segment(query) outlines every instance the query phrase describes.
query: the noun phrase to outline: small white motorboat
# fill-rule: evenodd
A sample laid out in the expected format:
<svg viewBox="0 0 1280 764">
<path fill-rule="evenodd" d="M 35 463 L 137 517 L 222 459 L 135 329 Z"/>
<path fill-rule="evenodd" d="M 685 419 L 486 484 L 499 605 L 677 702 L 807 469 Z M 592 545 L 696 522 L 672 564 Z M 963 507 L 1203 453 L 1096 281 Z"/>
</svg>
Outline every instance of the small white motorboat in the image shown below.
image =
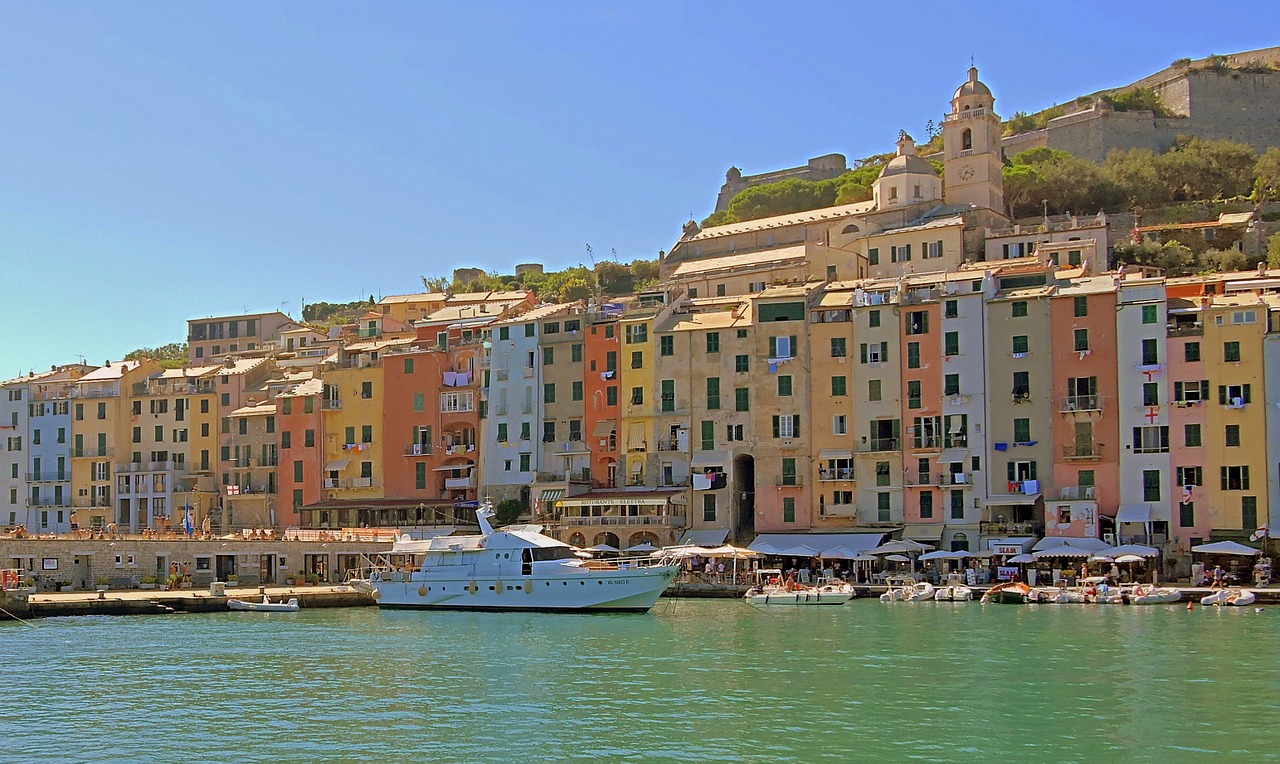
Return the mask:
<svg viewBox="0 0 1280 764">
<path fill-rule="evenodd" d="M 1256 599 L 1255 592 L 1237 587 L 1232 587 L 1216 591 L 1200 599 L 1201 605 L 1242 606 L 1254 605 Z"/>
<path fill-rule="evenodd" d="M 818 587 L 814 587 L 794 585 L 789 588 L 785 585 L 777 586 L 753 587 L 744 595 L 744 600 L 750 605 L 841 605 L 856 596 L 852 586 L 831 584 Z"/>
<path fill-rule="evenodd" d="M 964 584 L 963 574 L 951 573 L 946 576 L 944 583 L 936 588 L 934 599 L 938 601 L 970 601 L 973 597 L 973 589 Z"/>
<path fill-rule="evenodd" d="M 936 589 L 930 582 L 917 582 L 906 590 L 903 595 L 903 602 L 914 602 L 931 601 L 935 599 Z"/>
<path fill-rule="evenodd" d="M 895 576 L 889 578 L 886 582 L 888 586 L 886 592 L 880 595 L 880 602 L 918 601 L 917 588 L 920 584 L 911 576 Z M 914 595 L 915 599 L 908 599 Z"/>
<path fill-rule="evenodd" d="M 284 602 L 271 602 L 265 594 L 261 602 L 252 602 L 236 599 L 228 599 L 227 603 L 229 610 L 240 611 L 271 612 L 297 612 L 300 607 L 296 597 Z"/>
<path fill-rule="evenodd" d="M 1065 604 L 1071 601 L 1068 597 L 1065 589 L 1054 587 L 1034 587 L 1026 596 L 1026 600 L 1028 604 Z"/>
<path fill-rule="evenodd" d="M 1139 605 L 1160 604 L 1178 602 L 1183 598 L 1181 590 L 1170 587 L 1157 587 L 1153 585 L 1147 584 L 1135 587 L 1129 597 L 1130 604 Z"/>
</svg>

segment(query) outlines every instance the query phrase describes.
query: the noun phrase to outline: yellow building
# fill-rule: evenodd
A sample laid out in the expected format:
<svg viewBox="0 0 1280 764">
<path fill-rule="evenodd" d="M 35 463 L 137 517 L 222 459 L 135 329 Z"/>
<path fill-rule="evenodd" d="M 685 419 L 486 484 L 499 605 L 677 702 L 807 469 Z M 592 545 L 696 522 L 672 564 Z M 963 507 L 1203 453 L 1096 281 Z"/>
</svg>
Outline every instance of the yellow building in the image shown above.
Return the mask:
<svg viewBox="0 0 1280 764">
<path fill-rule="evenodd" d="M 1214 297 L 1202 312 L 1204 334 L 1200 349 L 1209 383 L 1210 401 L 1205 420 L 1205 431 L 1199 434 L 1205 447 L 1206 461 L 1203 474 L 1214 535 L 1243 540 L 1256 529 L 1268 524 L 1268 478 L 1266 416 L 1264 401 L 1264 342 L 1268 328 L 1268 306 L 1256 293 Z"/>
<path fill-rule="evenodd" d="M 812 460 L 808 475 L 818 502 L 811 519 L 816 527 L 833 527 L 855 525 L 857 520 L 856 490 L 857 486 L 853 457 L 855 437 L 854 382 L 852 311 L 856 285 L 850 282 L 836 282 L 828 285 L 810 310 L 810 335 L 809 378 L 813 390 L 809 419 Z"/>
<path fill-rule="evenodd" d="M 112 523 L 119 524 L 118 510 L 113 500 L 113 475 L 117 464 L 128 463 L 132 451 L 130 444 L 132 427 L 131 402 L 134 386 L 162 370 L 158 362 L 148 359 L 134 361 L 120 361 L 108 364 L 77 379 L 72 410 L 72 474 L 73 522 L 84 528 L 103 528 Z M 126 518 L 126 527 L 132 524 L 132 518 Z M 124 511 L 129 512 L 130 506 L 125 504 Z"/>
<path fill-rule="evenodd" d="M 333 500 L 360 500 L 384 497 L 383 459 L 387 457 L 382 431 L 384 388 L 383 368 L 381 355 L 389 346 L 376 343 L 355 343 L 343 351 L 339 361 L 323 375 L 325 393 L 323 399 L 325 444 L 324 485 L 326 498 Z"/>
<path fill-rule="evenodd" d="M 658 413 L 661 393 L 658 389 L 654 372 L 656 345 L 654 330 L 655 321 L 668 312 L 665 294 L 642 295 L 627 307 L 618 324 L 622 337 L 619 363 L 621 380 L 621 448 L 625 465 L 624 483 L 627 487 L 657 486 Z"/>
</svg>

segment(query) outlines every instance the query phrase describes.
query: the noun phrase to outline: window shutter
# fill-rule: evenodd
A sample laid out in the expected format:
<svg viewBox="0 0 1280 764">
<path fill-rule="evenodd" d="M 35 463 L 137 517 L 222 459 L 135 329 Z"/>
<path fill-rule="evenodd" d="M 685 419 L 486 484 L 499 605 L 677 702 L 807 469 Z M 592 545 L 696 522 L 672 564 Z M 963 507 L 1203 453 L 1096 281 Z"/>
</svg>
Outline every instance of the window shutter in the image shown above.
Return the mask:
<svg viewBox="0 0 1280 764">
<path fill-rule="evenodd" d="M 777 414 L 772 417 L 772 436 L 776 438 L 780 437 L 780 418 Z"/>
<path fill-rule="evenodd" d="M 769 337 L 769 358 L 777 358 L 777 337 Z"/>
<path fill-rule="evenodd" d="M 1174 397 L 1175 401 L 1180 401 L 1184 400 L 1184 383 L 1179 381 L 1174 383 Z"/>
<path fill-rule="evenodd" d="M 789 357 L 795 357 L 797 354 L 797 335 L 789 335 Z"/>
<path fill-rule="evenodd" d="M 1200 383 L 1201 401 L 1208 401 L 1210 394 L 1209 380 L 1201 380 Z"/>
<path fill-rule="evenodd" d="M 886 341 L 880 343 L 881 348 L 880 359 L 882 363 L 887 361 L 888 342 Z"/>
<path fill-rule="evenodd" d="M 1242 396 L 1243 402 L 1247 404 L 1251 402 L 1251 394 L 1250 396 L 1251 384 L 1244 384 L 1242 390 Z"/>
<path fill-rule="evenodd" d="M 800 425 L 801 418 L 799 414 L 793 416 L 793 425 L 794 437 L 798 438 L 801 436 Z"/>
<path fill-rule="evenodd" d="M 1220 468 L 1220 472 L 1221 490 L 1227 490 L 1228 486 L 1228 469 L 1225 465 Z"/>
<path fill-rule="evenodd" d="M 1227 389 L 1225 385 L 1218 385 L 1218 391 L 1219 395 L 1218 396 L 1220 405 L 1226 405 L 1228 401 L 1227 398 Z"/>
<path fill-rule="evenodd" d="M 1015 481 L 1016 475 L 1015 466 L 1013 462 L 1009 462 L 1007 465 L 1007 477 L 1009 482 Z"/>
<path fill-rule="evenodd" d="M 868 354 L 868 348 L 866 343 L 860 343 L 860 363 L 867 364 Z"/>
</svg>

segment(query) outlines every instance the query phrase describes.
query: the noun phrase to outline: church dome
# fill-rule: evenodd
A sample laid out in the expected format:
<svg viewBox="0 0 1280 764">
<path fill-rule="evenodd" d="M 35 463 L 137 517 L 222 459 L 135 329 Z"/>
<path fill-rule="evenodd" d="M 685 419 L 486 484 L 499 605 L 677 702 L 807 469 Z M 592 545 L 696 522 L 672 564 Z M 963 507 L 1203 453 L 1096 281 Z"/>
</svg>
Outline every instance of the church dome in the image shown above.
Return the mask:
<svg viewBox="0 0 1280 764">
<path fill-rule="evenodd" d="M 977 95 L 990 97 L 992 94 L 989 88 L 982 82 L 978 78 L 978 71 L 976 67 L 971 67 L 968 71 L 968 80 L 957 89 L 953 96 L 953 100 L 966 96 L 970 96 Z"/>
<path fill-rule="evenodd" d="M 879 176 L 881 178 L 907 174 L 922 174 L 936 177 L 937 173 L 932 164 L 915 153 L 915 145 L 910 136 L 902 132 L 899 137 L 897 154 L 884 168 Z"/>
</svg>

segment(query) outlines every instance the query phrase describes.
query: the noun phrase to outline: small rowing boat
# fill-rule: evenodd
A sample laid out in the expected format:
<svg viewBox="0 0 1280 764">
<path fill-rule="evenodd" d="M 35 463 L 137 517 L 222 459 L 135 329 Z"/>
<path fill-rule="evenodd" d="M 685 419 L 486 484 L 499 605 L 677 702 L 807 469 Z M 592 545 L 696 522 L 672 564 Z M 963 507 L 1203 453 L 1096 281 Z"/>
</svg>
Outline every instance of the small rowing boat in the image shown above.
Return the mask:
<svg viewBox="0 0 1280 764">
<path fill-rule="evenodd" d="M 228 599 L 227 604 L 229 609 L 235 611 L 274 612 L 295 612 L 299 610 L 299 603 L 297 598 L 292 598 L 284 602 L 271 602 L 268 597 L 264 596 L 262 602 L 252 602 L 236 599 Z"/>
</svg>

